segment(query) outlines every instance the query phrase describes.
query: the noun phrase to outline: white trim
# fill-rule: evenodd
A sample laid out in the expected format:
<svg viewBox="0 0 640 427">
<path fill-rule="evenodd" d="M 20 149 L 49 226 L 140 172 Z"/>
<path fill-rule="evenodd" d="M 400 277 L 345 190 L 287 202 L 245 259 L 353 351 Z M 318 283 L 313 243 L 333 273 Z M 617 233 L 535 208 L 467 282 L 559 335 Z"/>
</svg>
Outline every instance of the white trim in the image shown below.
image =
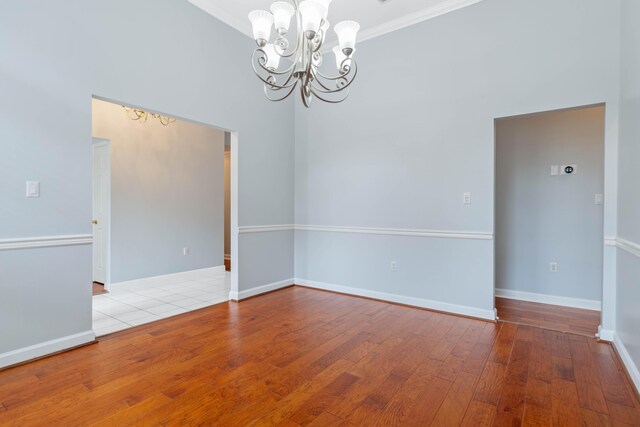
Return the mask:
<svg viewBox="0 0 640 427">
<path fill-rule="evenodd" d="M 617 333 L 613 333 L 613 344 L 617 351 L 632 380 L 637 392 L 640 392 L 640 373 L 637 367 L 632 358 L 628 352 L 623 342 Z"/>
<path fill-rule="evenodd" d="M 605 329 L 604 330 L 601 324 L 598 328 L 598 339 L 602 341 L 613 342 L 615 334 L 615 331 Z"/>
<path fill-rule="evenodd" d="M 295 225 L 295 230 L 306 231 L 326 232 L 349 233 L 379 235 L 411 236 L 418 237 L 453 238 L 460 239 L 489 240 L 493 240 L 493 233 L 487 232 L 459 231 L 430 230 L 420 229 L 401 229 L 383 228 L 328 226 L 306 225 Z"/>
<path fill-rule="evenodd" d="M 31 360 L 77 346 L 95 341 L 95 335 L 92 330 L 52 340 L 0 354 L 0 368 L 6 367 Z"/>
<path fill-rule="evenodd" d="M 172 273 L 161 275 L 153 276 L 130 280 L 110 284 L 112 289 L 124 285 L 131 285 L 136 282 L 147 281 L 164 280 L 169 279 L 177 281 L 185 281 L 196 280 L 199 278 L 208 278 L 211 274 L 225 271 L 225 265 L 217 266 L 200 269 L 190 270 L 182 272 Z"/>
<path fill-rule="evenodd" d="M 238 198 L 239 190 L 239 167 L 239 136 L 238 132 L 230 132 L 230 153 L 231 151 L 230 166 L 230 232 L 231 270 L 230 291 L 237 293 L 239 290 L 239 271 L 240 267 L 239 258 L 239 233 L 238 226 L 239 204 Z"/>
<path fill-rule="evenodd" d="M 12 238 L 8 239 L 0 239 L 0 250 L 28 249 L 66 246 L 85 245 L 92 244 L 93 238 L 91 234 L 79 234 L 77 235 L 45 236 L 37 237 Z"/>
<path fill-rule="evenodd" d="M 636 243 L 624 239 L 618 238 L 616 240 L 616 246 L 621 249 L 637 257 L 640 257 L 640 245 Z"/>
<path fill-rule="evenodd" d="M 304 231 L 361 234 L 423 237 L 446 238 L 481 240 L 493 240 L 493 233 L 489 232 L 457 231 L 434 230 L 418 229 L 401 229 L 383 228 L 361 227 L 330 226 L 316 225 L 284 224 L 279 225 L 247 226 L 237 228 L 239 233 L 256 233 L 295 230 L 296 231 Z"/>
<path fill-rule="evenodd" d="M 419 298 L 357 288 L 296 278 L 293 282 L 298 286 L 300 286 L 330 291 L 345 294 L 372 298 L 378 300 L 402 304 L 444 312 L 472 317 L 491 321 L 495 321 L 495 313 L 493 309 L 484 309 Z"/>
<path fill-rule="evenodd" d="M 480 2 L 481 0 L 444 0 L 435 5 L 370 28 L 365 29 L 358 34 L 358 41 L 361 42 L 413 25 Z M 235 13 L 230 13 L 221 6 L 217 5 L 215 1 L 207 0 L 189 0 L 189 2 L 247 36 L 253 39 L 251 28 L 246 19 L 238 17 Z M 328 47 L 322 50 L 328 51 Z"/>
<path fill-rule="evenodd" d="M 284 288 L 290 286 L 294 285 L 294 279 L 287 279 L 282 281 L 276 282 L 239 292 L 229 292 L 229 300 L 239 301 L 251 297 Z"/>
<path fill-rule="evenodd" d="M 252 226 L 248 226 L 238 227 L 238 232 L 242 234 L 247 233 L 257 233 L 268 232 L 281 231 L 294 230 L 295 226 L 292 224 L 284 224 L 280 225 L 274 225 Z"/>
<path fill-rule="evenodd" d="M 364 30 L 358 33 L 358 42 L 362 42 L 392 32 L 417 24 L 474 4 L 481 2 L 483 0 L 445 0 L 433 6 L 416 12 L 384 23 Z"/>
<path fill-rule="evenodd" d="M 597 311 L 601 311 L 601 301 L 566 297 L 544 294 L 533 293 L 527 292 L 496 288 L 495 293 L 496 297 L 532 302 L 584 309 Z"/>
<path fill-rule="evenodd" d="M 610 238 L 605 238 L 604 241 L 604 245 L 607 246 L 611 246 L 615 247 L 617 244 L 615 236 Z"/>
</svg>

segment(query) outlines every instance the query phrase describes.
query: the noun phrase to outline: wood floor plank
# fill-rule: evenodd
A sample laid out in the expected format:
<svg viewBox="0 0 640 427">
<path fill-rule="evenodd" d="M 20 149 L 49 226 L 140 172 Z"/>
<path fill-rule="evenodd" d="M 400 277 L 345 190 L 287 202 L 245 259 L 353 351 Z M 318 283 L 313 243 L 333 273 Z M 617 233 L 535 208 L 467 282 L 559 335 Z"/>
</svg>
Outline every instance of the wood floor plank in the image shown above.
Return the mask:
<svg viewBox="0 0 640 427">
<path fill-rule="evenodd" d="M 602 425 L 640 425 L 640 405 L 618 357 L 609 344 L 597 343 L 594 338 L 512 323 L 493 323 L 299 287 L 292 287 L 237 303 L 225 303 L 100 338 L 99 343 L 0 372 L 0 426 L 19 426 L 236 425 L 247 426 L 442 426 L 537 425 L 541 426 Z M 545 321 L 557 321 L 563 312 L 554 308 Z M 575 311 L 574 328 L 584 325 L 579 311 Z M 524 305 L 510 308 L 531 311 Z"/>
</svg>

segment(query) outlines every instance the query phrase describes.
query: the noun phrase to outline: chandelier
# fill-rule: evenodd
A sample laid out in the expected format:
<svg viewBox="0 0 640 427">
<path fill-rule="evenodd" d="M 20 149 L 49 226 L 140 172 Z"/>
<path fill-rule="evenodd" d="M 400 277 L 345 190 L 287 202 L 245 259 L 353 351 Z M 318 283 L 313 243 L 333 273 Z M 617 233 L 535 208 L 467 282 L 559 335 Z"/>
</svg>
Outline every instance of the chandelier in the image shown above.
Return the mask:
<svg viewBox="0 0 640 427">
<path fill-rule="evenodd" d="M 347 98 L 350 86 L 357 74 L 357 66 L 353 58 L 357 33 L 361 27 L 355 21 L 344 21 L 335 25 L 334 30 L 338 37 L 339 43 L 333 50 L 336 62 L 337 75 L 327 76 L 320 71 L 323 61 L 323 47 L 330 25 L 327 20 L 328 10 L 331 0 L 291 0 L 293 4 L 285 1 L 277 1 L 271 5 L 271 12 L 260 10 L 252 11 L 248 16 L 253 28 L 253 35 L 258 46 L 251 57 L 254 72 L 263 83 L 266 97 L 272 101 L 281 101 L 291 95 L 298 85 L 303 104 L 308 108 L 313 97 L 329 103 L 339 103 Z M 295 16 L 297 25 L 295 48 L 291 49 L 288 35 L 291 19 Z M 273 26 L 276 31 L 273 42 L 270 41 Z M 280 69 L 281 58 L 288 65 Z"/>
<path fill-rule="evenodd" d="M 158 114 L 154 113 L 149 113 L 143 110 L 128 107 L 123 105 L 122 107 L 124 108 L 128 117 L 132 120 L 138 121 L 141 123 L 145 123 L 150 115 L 153 119 L 158 119 L 163 126 L 167 126 L 172 123 L 176 121 L 176 119 Z"/>
</svg>

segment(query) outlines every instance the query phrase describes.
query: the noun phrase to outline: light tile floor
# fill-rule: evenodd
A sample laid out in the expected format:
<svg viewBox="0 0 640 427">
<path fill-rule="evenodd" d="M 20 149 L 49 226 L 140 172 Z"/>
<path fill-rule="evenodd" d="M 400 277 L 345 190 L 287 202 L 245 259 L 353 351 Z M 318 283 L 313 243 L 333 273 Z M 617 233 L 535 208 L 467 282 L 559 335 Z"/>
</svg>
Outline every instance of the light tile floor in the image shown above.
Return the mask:
<svg viewBox="0 0 640 427">
<path fill-rule="evenodd" d="M 97 295 L 93 297 L 93 329 L 97 337 L 135 326 L 227 301 L 230 287 L 230 273 L 222 271 L 211 272 L 209 268 L 201 271 L 195 271 L 132 281 L 112 286 L 108 294 Z"/>
</svg>

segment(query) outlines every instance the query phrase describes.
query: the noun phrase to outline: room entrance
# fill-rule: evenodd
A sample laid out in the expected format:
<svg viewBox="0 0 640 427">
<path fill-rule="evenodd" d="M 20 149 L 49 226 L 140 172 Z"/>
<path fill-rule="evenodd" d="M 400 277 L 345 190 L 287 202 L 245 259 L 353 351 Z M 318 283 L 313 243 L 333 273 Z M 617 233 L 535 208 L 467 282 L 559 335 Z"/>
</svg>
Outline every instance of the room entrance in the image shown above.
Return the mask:
<svg viewBox="0 0 640 427">
<path fill-rule="evenodd" d="M 500 119 L 495 122 L 496 145 L 495 204 L 495 290 L 497 314 L 501 320 L 534 325 L 562 331 L 594 336 L 598 332 L 603 288 L 604 194 L 604 141 L 605 105 L 597 105 Z"/>
<path fill-rule="evenodd" d="M 232 192 L 235 169 L 233 158 L 237 135 L 206 125 L 94 98 L 92 112 L 93 130 L 93 329 L 98 336 L 227 301 L 233 286 L 237 286 L 237 273 L 233 264 L 226 270 L 226 257 L 234 253 L 237 244 L 230 232 L 237 211 L 233 206 L 238 202 Z"/>
</svg>

